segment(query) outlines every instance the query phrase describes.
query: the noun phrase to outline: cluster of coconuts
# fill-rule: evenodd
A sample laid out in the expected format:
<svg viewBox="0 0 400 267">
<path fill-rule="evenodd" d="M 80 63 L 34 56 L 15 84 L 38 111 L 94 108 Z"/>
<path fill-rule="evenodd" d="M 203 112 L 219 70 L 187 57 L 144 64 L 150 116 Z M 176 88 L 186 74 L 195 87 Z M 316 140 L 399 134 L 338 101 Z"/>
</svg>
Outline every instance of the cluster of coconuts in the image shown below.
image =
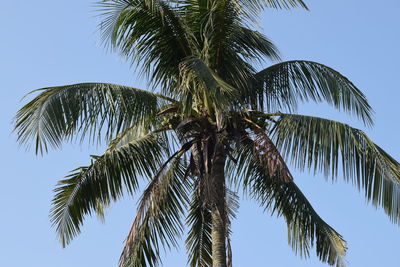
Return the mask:
<svg viewBox="0 0 400 267">
<path fill-rule="evenodd" d="M 176 127 L 180 122 L 180 116 L 177 114 L 175 114 L 171 116 L 164 116 L 163 118 L 163 122 L 162 120 L 161 125 L 167 128 L 172 129 L 176 128 Z"/>
</svg>

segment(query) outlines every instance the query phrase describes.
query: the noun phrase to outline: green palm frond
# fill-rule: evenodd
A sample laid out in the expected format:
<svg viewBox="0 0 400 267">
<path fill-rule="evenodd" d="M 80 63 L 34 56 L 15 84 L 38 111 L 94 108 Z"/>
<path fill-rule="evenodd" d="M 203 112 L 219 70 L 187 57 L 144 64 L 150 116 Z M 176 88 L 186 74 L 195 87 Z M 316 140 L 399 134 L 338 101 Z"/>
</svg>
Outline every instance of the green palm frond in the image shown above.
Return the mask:
<svg viewBox="0 0 400 267">
<path fill-rule="evenodd" d="M 155 115 L 162 101 L 163 96 L 161 95 L 130 87 L 112 84 L 98 83 L 81 83 L 72 85 L 44 88 L 36 91 L 43 91 L 36 97 L 18 111 L 15 120 L 15 129 L 18 134 L 18 141 L 23 144 L 27 144 L 34 140 L 36 148 L 36 153 L 42 153 L 48 150 L 48 145 L 55 147 L 59 147 L 64 139 L 70 138 L 77 133 L 81 133 L 82 139 L 87 133 L 94 139 L 99 138 L 104 132 L 108 139 L 120 131 L 129 127 L 143 118 L 151 115 Z"/>
<path fill-rule="evenodd" d="M 107 150 L 109 151 L 113 151 L 135 140 L 138 136 L 142 136 L 148 132 L 148 128 L 141 121 L 128 128 L 116 136 L 109 144 Z"/>
<path fill-rule="evenodd" d="M 265 0 L 261 1 L 259 0 L 259 2 L 264 2 L 266 6 L 270 8 L 285 9 L 295 8 L 300 7 L 305 9 L 309 9 L 308 8 L 305 3 L 301 0 Z"/>
<path fill-rule="evenodd" d="M 322 262 L 326 262 L 337 267 L 345 267 L 346 243 L 341 235 L 320 218 L 307 199 L 294 182 L 287 183 L 274 179 L 270 179 L 263 174 L 262 170 L 258 170 L 258 175 L 250 179 L 251 192 L 256 199 L 260 201 L 261 205 L 271 212 L 284 217 L 286 221 L 288 229 L 288 241 L 296 253 L 300 253 L 301 256 L 309 257 L 309 249 L 315 244 L 317 255 Z"/>
<path fill-rule="evenodd" d="M 255 62 L 265 62 L 265 59 L 275 60 L 279 60 L 279 52 L 275 45 L 266 37 L 262 34 L 239 24 L 234 24 L 229 28 L 231 28 L 226 34 L 225 40 L 219 56 L 220 59 L 218 63 L 218 74 L 227 82 L 237 88 L 240 88 L 241 97 L 246 100 L 249 94 L 251 96 L 253 92 L 251 92 L 252 88 L 249 86 L 248 82 L 256 71 L 251 64 Z"/>
<path fill-rule="evenodd" d="M 207 62 L 212 69 L 218 69 L 224 66 L 224 64 L 229 63 L 226 56 L 234 53 L 248 59 L 256 60 L 260 60 L 260 56 L 264 56 L 274 59 L 279 59 L 277 48 L 262 34 L 249 28 L 248 23 L 255 20 L 252 19 L 257 12 L 255 5 L 250 3 L 255 1 L 227 0 L 209 1 L 203 16 L 195 13 L 202 12 L 198 7 L 190 9 L 191 13 L 187 19 L 191 22 L 190 24 L 193 32 L 200 36 L 203 46 L 199 49 L 201 52 L 201 58 Z"/>
<path fill-rule="evenodd" d="M 110 41 L 115 49 L 116 48 L 132 62 L 142 66 L 141 73 L 146 74 L 153 85 L 157 86 L 160 82 L 165 93 L 172 94 L 169 90 L 174 87 L 168 85 L 174 82 L 178 76 L 179 72 L 179 64 L 182 59 L 192 54 L 192 49 L 196 48 L 191 44 L 193 41 L 190 31 L 169 1 L 155 0 L 108 0 L 98 2 L 103 13 L 104 23 L 100 25 L 104 38 Z"/>
<path fill-rule="evenodd" d="M 151 177 L 158 169 L 162 165 L 162 161 L 168 152 L 168 140 L 166 140 L 159 134 L 149 133 L 138 137 L 127 144 L 117 148 L 109 149 L 101 156 L 91 156 L 95 159 L 90 166 L 79 168 L 75 170 L 63 180 L 59 182 L 58 186 L 55 190 L 56 194 L 53 199 L 51 213 L 51 220 L 57 231 L 60 241 L 63 246 L 67 245 L 79 232 L 85 216 L 95 211 L 102 212 L 97 208 L 116 200 L 121 197 L 125 188 L 131 195 L 135 192 L 138 186 L 138 177 L 143 176 Z"/>
<path fill-rule="evenodd" d="M 288 114 L 281 114 L 272 131 L 277 146 L 287 158 L 291 158 L 293 163 L 301 169 L 306 168 L 315 172 L 323 171 L 326 176 L 336 177 L 339 171 L 339 163 L 343 170 L 344 179 L 351 182 L 365 192 L 365 197 L 375 205 L 382 206 L 392 221 L 400 224 L 400 164 L 367 137 L 365 133 L 346 124 L 316 117 Z"/>
<path fill-rule="evenodd" d="M 160 261 L 160 244 L 169 248 L 178 246 L 177 239 L 182 235 L 183 229 L 181 218 L 189 201 L 188 196 L 188 191 L 191 186 L 189 180 L 185 176 L 186 167 L 184 161 L 178 156 L 168 166 L 164 165 L 146 188 L 141 199 L 136 217 L 126 241 L 120 260 L 119 267 L 134 267 L 157 266 Z"/>
<path fill-rule="evenodd" d="M 236 175 L 241 177 L 236 179 L 236 183 L 242 181 L 246 190 L 266 209 L 279 216 L 283 216 L 287 222 L 289 243 L 296 253 L 300 253 L 303 256 L 308 257 L 310 248 L 315 244 L 317 254 L 321 261 L 338 266 L 345 266 L 344 260 L 346 249 L 346 243 L 340 235 L 320 218 L 306 198 L 293 181 L 286 181 L 278 177 L 271 176 L 271 168 L 260 159 L 265 155 L 257 150 L 260 141 L 250 139 L 248 136 L 244 135 L 241 139 L 236 155 L 237 157 L 236 162 L 230 162 L 230 167 L 236 169 Z M 265 160 L 271 159 L 266 154 Z M 266 139 L 265 143 L 270 143 Z"/>
<path fill-rule="evenodd" d="M 102 201 L 98 200 L 97 199 L 95 207 L 93 208 L 96 214 L 98 219 L 101 223 L 105 223 L 106 211 L 106 210 L 109 206 L 108 203 L 100 202 Z"/>
<path fill-rule="evenodd" d="M 223 79 L 230 84 L 238 88 L 248 88 L 247 82 L 256 70 L 250 64 L 253 60 L 262 61 L 264 56 L 271 59 L 278 59 L 279 57 L 277 49 L 270 40 L 260 33 L 249 28 L 249 25 L 254 23 L 254 18 L 259 13 L 261 6 L 257 1 L 229 0 L 211 1 L 180 1 L 184 7 L 182 8 L 184 17 L 190 27 L 192 32 L 198 40 L 200 55 L 195 55 L 200 58 Z"/>
<path fill-rule="evenodd" d="M 357 88 L 345 77 L 338 72 L 322 64 L 308 61 L 289 61 L 276 64 L 259 72 L 254 76 L 255 84 L 254 92 L 257 94 L 260 107 L 269 111 L 286 110 L 295 110 L 299 101 L 307 101 L 311 100 L 319 102 L 324 101 L 339 109 L 355 115 L 359 118 L 367 125 L 372 125 L 372 110 L 363 93 Z"/>
<path fill-rule="evenodd" d="M 225 82 L 200 59 L 196 57 L 188 57 L 180 64 L 180 75 L 181 101 L 184 106 L 187 106 L 183 108 L 188 111 L 192 109 L 192 101 L 203 104 L 211 114 L 215 109 L 222 110 L 237 101 L 238 90 Z M 193 98 L 195 98 L 188 102 L 184 101 Z M 204 101 L 204 103 L 200 102 Z"/>
<path fill-rule="evenodd" d="M 100 0 L 95 4 L 98 9 L 97 11 L 100 12 L 102 19 L 98 27 L 102 32 L 102 41 L 106 47 L 114 45 L 116 43 L 112 39 L 116 26 L 116 24 L 121 13 L 131 5 L 132 0 Z"/>
<path fill-rule="evenodd" d="M 225 189 L 226 193 L 226 205 L 227 215 L 228 217 L 226 221 L 230 223 L 236 216 L 237 213 L 240 205 L 239 202 L 239 197 L 236 192 L 227 188 Z M 226 228 L 229 229 L 229 227 Z"/>
<path fill-rule="evenodd" d="M 265 56 L 266 57 L 272 60 L 280 60 L 279 52 L 277 47 L 263 34 L 257 31 L 242 26 L 236 28 L 232 33 L 231 39 L 232 45 L 233 50 L 245 58 L 252 61 L 263 61 Z"/>
<path fill-rule="evenodd" d="M 255 16 L 257 15 L 265 8 L 288 9 L 300 7 L 306 9 L 308 9 L 304 1 L 300 0 L 205 0 L 201 1 L 193 0 L 176 0 L 173 2 L 178 2 L 178 3 L 190 5 L 194 10 L 207 10 L 207 6 L 209 9 L 213 2 L 222 2 L 226 5 L 230 4 L 239 6 L 243 10 L 244 14 Z"/>
<path fill-rule="evenodd" d="M 192 200 L 190 204 L 190 208 L 189 213 L 187 219 L 187 224 L 189 228 L 189 232 L 186 241 L 186 249 L 187 247 L 189 261 L 188 262 L 190 267 L 210 267 L 212 264 L 212 254 L 211 231 L 212 226 L 211 221 L 211 212 L 198 193 L 194 193 Z"/>
<path fill-rule="evenodd" d="M 117 149 L 125 145 L 135 141 L 138 137 L 143 136 L 147 134 L 151 131 L 152 133 L 157 134 L 164 135 L 163 138 L 168 139 L 173 139 L 174 136 L 168 133 L 169 128 L 163 127 L 159 129 L 155 129 L 157 122 L 154 121 L 154 117 L 150 116 L 149 118 L 144 118 L 125 130 L 120 133 L 111 140 L 108 145 L 107 151 L 112 151 Z"/>
</svg>

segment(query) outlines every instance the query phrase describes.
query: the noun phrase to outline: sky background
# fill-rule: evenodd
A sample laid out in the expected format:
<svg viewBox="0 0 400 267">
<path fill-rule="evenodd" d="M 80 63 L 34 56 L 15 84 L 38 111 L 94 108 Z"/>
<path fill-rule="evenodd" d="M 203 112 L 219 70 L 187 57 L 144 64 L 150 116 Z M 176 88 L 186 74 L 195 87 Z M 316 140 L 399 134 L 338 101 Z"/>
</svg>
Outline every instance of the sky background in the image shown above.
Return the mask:
<svg viewBox="0 0 400 267">
<path fill-rule="evenodd" d="M 16 136 L 12 132 L 12 119 L 16 112 L 27 100 L 21 101 L 22 96 L 36 88 L 82 82 L 111 82 L 145 88 L 146 83 L 138 79 L 128 64 L 115 54 L 107 52 L 100 44 L 100 36 L 96 28 L 98 22 L 93 1 L 60 1 L 39 0 L 35 1 L 4 1 L 1 6 L 0 25 L 0 100 L 0 147 L 2 151 L 0 158 L 1 175 L 0 182 L 0 266 L 15 267 L 105 267 L 116 266 L 124 240 L 135 214 L 136 200 L 128 197 L 112 205 L 107 212 L 106 223 L 102 224 L 95 218 L 87 218 L 81 234 L 65 249 L 61 248 L 48 218 L 54 185 L 71 170 L 89 162 L 89 154 L 100 154 L 104 148 L 91 146 L 87 144 L 65 144 L 61 150 L 53 150 L 43 156 L 35 156 L 33 151 L 27 151 L 16 143 Z M 343 121 L 365 130 L 372 139 L 398 160 L 400 156 L 399 132 L 400 128 L 399 86 L 400 38 L 400 2 L 396 0 L 377 1 L 373 0 L 356 1 L 342 0 L 306 0 L 310 8 L 309 12 L 300 9 L 288 11 L 269 10 L 263 14 L 260 24 L 263 32 L 273 40 L 280 49 L 284 59 L 305 59 L 323 63 L 338 70 L 356 84 L 366 95 L 375 111 L 375 127 L 366 130 L 362 124 L 323 105 L 305 105 L 299 112 Z M 400 239 L 400 227 L 392 224 L 381 209 L 377 210 L 366 202 L 363 197 L 354 187 L 339 180 L 333 183 L 320 175 L 294 172 L 296 181 L 320 215 L 348 241 L 348 267 L 399 266 L 398 250 Z M 233 224 L 233 239 L 234 266 L 314 267 L 327 265 L 320 263 L 314 253 L 306 260 L 295 255 L 287 243 L 286 224 L 282 218 L 271 217 L 250 200 L 243 200 L 237 220 Z M 163 267 L 186 266 L 186 257 L 183 245 L 180 251 L 167 253 Z"/>
</svg>

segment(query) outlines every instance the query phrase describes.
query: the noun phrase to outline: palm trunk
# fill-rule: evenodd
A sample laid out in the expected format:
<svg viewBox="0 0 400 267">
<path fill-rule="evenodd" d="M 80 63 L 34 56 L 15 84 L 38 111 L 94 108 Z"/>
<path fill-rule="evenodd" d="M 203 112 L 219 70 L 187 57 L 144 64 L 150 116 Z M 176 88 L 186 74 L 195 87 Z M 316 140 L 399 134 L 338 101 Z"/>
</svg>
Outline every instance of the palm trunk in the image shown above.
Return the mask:
<svg viewBox="0 0 400 267">
<path fill-rule="evenodd" d="M 212 238 L 212 256 L 213 262 L 212 267 L 227 267 L 226 250 L 226 218 L 225 195 L 225 184 L 224 167 L 226 158 L 224 154 L 223 148 L 219 145 L 217 145 L 214 154 L 211 173 L 211 183 L 213 190 L 213 202 L 211 214 L 212 218 L 212 230 L 211 234 Z"/>
</svg>

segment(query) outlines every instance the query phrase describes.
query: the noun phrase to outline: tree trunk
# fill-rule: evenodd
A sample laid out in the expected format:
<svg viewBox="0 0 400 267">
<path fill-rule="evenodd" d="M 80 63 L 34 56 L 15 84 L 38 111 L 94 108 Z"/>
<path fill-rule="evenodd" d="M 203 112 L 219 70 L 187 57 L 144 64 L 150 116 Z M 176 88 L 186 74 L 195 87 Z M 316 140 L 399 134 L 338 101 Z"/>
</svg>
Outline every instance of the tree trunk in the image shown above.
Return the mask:
<svg viewBox="0 0 400 267">
<path fill-rule="evenodd" d="M 222 145 L 216 145 L 212 162 L 211 173 L 212 196 L 212 209 L 211 213 L 212 219 L 212 256 L 213 262 L 212 267 L 227 267 L 226 250 L 226 220 L 225 181 L 224 170 L 226 157 L 224 153 Z"/>
</svg>

